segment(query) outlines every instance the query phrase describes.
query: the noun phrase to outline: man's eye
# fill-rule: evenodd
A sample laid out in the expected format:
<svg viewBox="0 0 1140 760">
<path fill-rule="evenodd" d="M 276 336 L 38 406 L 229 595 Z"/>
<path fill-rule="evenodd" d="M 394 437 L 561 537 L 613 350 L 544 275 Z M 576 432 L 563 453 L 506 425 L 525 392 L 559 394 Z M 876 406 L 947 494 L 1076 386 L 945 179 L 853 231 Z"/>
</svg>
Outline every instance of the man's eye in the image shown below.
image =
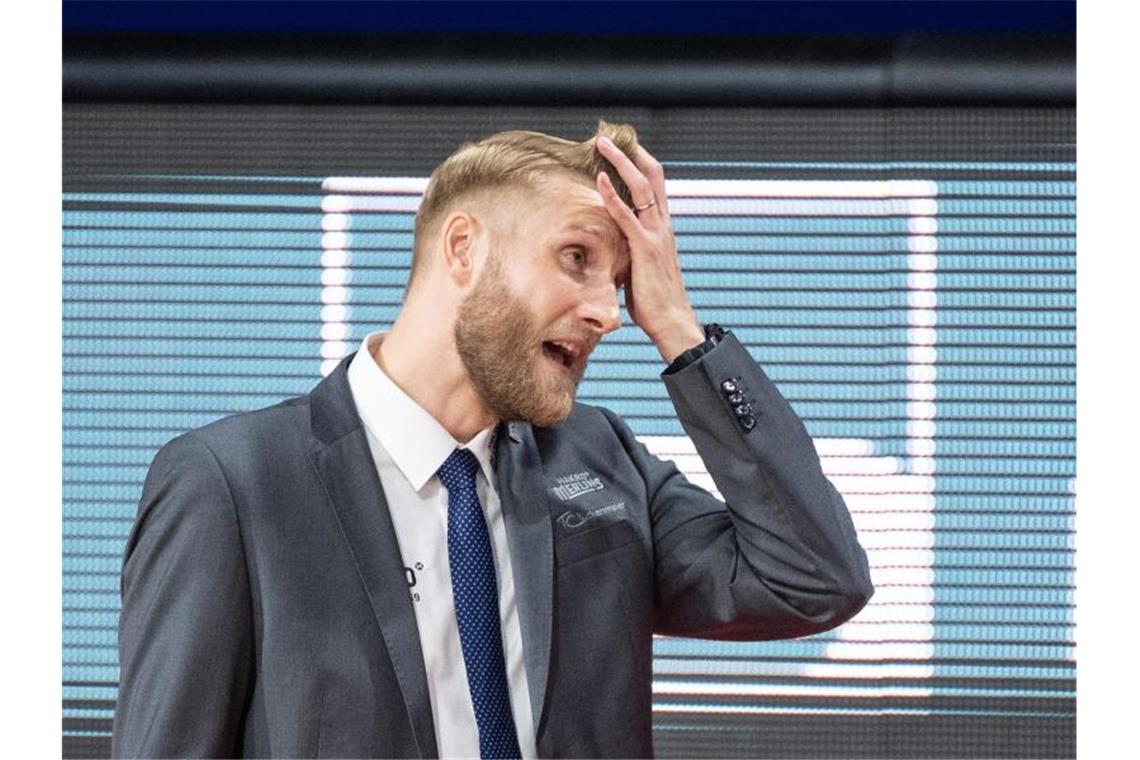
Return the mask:
<svg viewBox="0 0 1140 760">
<path fill-rule="evenodd" d="M 580 248 L 573 248 L 567 250 L 566 254 L 570 262 L 577 268 L 582 268 L 586 265 L 588 257 L 586 252 Z"/>
</svg>

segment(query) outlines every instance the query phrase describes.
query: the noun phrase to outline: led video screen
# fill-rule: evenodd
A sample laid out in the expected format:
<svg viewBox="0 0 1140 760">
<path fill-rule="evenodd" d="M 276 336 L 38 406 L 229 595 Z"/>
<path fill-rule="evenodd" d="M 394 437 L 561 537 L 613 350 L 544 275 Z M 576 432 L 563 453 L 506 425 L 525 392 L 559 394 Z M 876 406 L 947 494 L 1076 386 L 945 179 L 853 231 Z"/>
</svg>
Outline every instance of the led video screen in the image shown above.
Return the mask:
<svg viewBox="0 0 1140 760">
<path fill-rule="evenodd" d="M 106 756 L 117 689 L 118 571 L 147 466 L 160 445 L 192 427 L 306 392 L 368 333 L 393 323 L 410 264 L 413 215 L 430 169 L 462 142 L 503 128 L 531 128 L 583 140 L 599 117 L 634 123 L 648 148 L 663 161 L 686 284 L 699 318 L 731 329 L 805 420 L 830 479 L 844 495 L 871 563 L 876 596 L 854 620 L 827 634 L 781 642 L 748 643 L 659 638 L 654 643 L 654 742 L 661 757 L 1072 757 L 1075 753 L 1075 669 L 1073 635 L 1073 538 L 1075 449 L 1075 113 L 1060 108 L 627 109 L 68 104 L 64 108 L 63 346 L 64 499 L 63 726 L 65 756 Z M 624 316 L 623 327 L 602 341 L 587 370 L 578 398 L 618 411 L 649 448 L 710 489 L 716 489 L 677 420 L 659 377 L 663 366 L 652 343 Z"/>
</svg>

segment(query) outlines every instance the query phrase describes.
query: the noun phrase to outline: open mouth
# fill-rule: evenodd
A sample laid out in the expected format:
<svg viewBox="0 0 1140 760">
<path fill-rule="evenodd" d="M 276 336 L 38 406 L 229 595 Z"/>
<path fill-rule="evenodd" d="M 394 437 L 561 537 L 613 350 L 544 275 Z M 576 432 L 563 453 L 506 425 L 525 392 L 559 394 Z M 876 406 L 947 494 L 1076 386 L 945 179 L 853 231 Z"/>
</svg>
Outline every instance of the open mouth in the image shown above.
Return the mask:
<svg viewBox="0 0 1140 760">
<path fill-rule="evenodd" d="M 571 345 L 556 341 L 543 341 L 542 346 L 543 353 L 547 358 L 567 371 L 573 370 L 577 363 L 580 355 L 580 351 Z"/>
</svg>

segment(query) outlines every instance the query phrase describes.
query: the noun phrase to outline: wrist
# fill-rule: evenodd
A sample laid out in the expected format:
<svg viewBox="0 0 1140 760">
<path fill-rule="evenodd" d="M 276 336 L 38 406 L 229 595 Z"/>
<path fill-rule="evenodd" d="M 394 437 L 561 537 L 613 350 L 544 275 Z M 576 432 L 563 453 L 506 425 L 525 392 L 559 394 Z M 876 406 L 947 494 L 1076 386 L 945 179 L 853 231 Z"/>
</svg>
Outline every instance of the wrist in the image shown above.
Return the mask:
<svg viewBox="0 0 1140 760">
<path fill-rule="evenodd" d="M 699 360 L 705 355 L 711 351 L 727 337 L 728 333 L 719 324 L 711 323 L 703 326 L 704 341 L 692 348 L 686 350 L 676 357 L 666 368 L 662 373 L 663 377 L 676 374 L 684 370 Z"/>
<path fill-rule="evenodd" d="M 677 322 L 651 337 L 665 363 L 670 364 L 682 353 L 702 343 L 705 339 L 704 330 L 693 314 L 687 318 Z"/>
</svg>

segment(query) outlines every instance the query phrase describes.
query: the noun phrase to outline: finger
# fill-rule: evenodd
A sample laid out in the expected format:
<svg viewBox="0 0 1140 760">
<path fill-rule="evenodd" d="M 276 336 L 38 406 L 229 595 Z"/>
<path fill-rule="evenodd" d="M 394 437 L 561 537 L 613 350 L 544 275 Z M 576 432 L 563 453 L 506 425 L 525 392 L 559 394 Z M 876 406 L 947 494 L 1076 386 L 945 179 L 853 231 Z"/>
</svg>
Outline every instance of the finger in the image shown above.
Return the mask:
<svg viewBox="0 0 1140 760">
<path fill-rule="evenodd" d="M 634 206 L 641 206 L 655 199 L 655 193 L 652 184 L 625 153 L 618 148 L 607 138 L 603 137 L 598 140 L 599 148 L 605 157 L 614 167 L 630 189 Z"/>
<path fill-rule="evenodd" d="M 668 206 L 666 190 L 664 169 L 660 162 L 642 146 L 638 144 L 635 151 L 635 163 L 644 176 L 649 180 L 654 192 L 654 196 L 662 213 L 668 216 Z"/>
<path fill-rule="evenodd" d="M 636 307 L 636 303 L 631 280 L 623 289 L 626 310 L 631 320 L 636 324 L 638 317 Z"/>
<path fill-rule="evenodd" d="M 644 238 L 645 230 L 637 216 L 621 198 L 608 175 L 603 171 L 598 173 L 597 186 L 607 210 L 618 225 L 626 239 L 631 241 L 630 249 L 632 257 L 634 247 L 632 241 L 640 241 Z"/>
</svg>

